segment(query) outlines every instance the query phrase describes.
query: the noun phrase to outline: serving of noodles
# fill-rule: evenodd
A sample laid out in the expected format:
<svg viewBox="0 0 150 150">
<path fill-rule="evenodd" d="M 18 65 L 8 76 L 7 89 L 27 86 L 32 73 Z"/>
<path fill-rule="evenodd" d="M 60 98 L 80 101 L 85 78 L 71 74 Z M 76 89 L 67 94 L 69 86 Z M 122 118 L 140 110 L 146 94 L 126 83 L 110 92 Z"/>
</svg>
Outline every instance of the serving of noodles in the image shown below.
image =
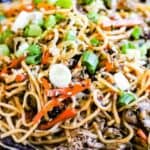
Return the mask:
<svg viewBox="0 0 150 150">
<path fill-rule="evenodd" d="M 35 150 L 48 150 L 52 149 L 57 150 L 141 150 L 146 150 L 150 149 L 150 1 L 126 0 L 42 0 L 35 0 L 33 1 L 23 1 L 1 4 L 0 9 L 0 149 Z"/>
</svg>

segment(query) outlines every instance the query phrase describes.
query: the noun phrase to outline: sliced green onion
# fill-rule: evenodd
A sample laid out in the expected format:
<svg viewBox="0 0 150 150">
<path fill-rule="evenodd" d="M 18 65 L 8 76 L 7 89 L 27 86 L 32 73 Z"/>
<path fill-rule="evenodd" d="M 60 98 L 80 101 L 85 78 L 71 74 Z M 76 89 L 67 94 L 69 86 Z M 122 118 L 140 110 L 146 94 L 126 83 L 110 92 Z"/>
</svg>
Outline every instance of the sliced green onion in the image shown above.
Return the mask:
<svg viewBox="0 0 150 150">
<path fill-rule="evenodd" d="M 94 74 L 97 68 L 99 62 L 98 57 L 97 55 L 90 51 L 87 51 L 83 53 L 82 58 L 82 64 L 86 66 L 87 69 L 90 74 Z"/>
<path fill-rule="evenodd" d="M 0 14 L 0 22 L 4 20 L 5 18 L 6 17 L 2 14 Z"/>
<path fill-rule="evenodd" d="M 0 44 L 0 56 L 9 56 L 10 54 L 10 52 L 8 46 L 5 44 Z"/>
<path fill-rule="evenodd" d="M 128 52 L 128 50 L 135 49 L 136 49 L 136 46 L 130 42 L 126 42 L 128 43 L 124 43 L 121 47 L 121 51 L 123 54 L 127 54 Z"/>
<path fill-rule="evenodd" d="M 134 27 L 132 32 L 131 35 L 135 40 L 138 40 L 140 37 L 142 33 L 142 29 L 140 27 L 136 26 L 137 27 Z"/>
<path fill-rule="evenodd" d="M 89 12 L 87 15 L 89 19 L 95 23 L 97 23 L 99 18 L 99 15 L 95 12 L 91 11 L 93 12 Z"/>
<path fill-rule="evenodd" d="M 8 29 L 6 30 L 0 34 L 0 43 L 5 43 L 7 40 L 8 39 L 11 37 L 12 37 L 13 34 L 12 31 L 11 31 Z"/>
<path fill-rule="evenodd" d="M 44 20 L 42 19 L 40 20 L 33 21 L 34 24 L 36 24 L 41 27 L 41 30 L 44 25 Z"/>
<path fill-rule="evenodd" d="M 40 46 L 36 44 L 31 44 L 28 48 L 28 52 L 30 53 L 28 53 L 30 56 L 39 55 L 42 53 L 41 50 Z"/>
<path fill-rule="evenodd" d="M 119 106 L 123 106 L 127 105 L 136 100 L 136 98 L 134 94 L 126 92 L 123 92 L 119 98 L 118 103 Z"/>
<path fill-rule="evenodd" d="M 45 28 L 49 29 L 47 28 L 53 28 L 56 24 L 56 17 L 53 15 L 51 15 L 46 19 L 45 24 Z"/>
<path fill-rule="evenodd" d="M 63 14 L 57 13 L 55 14 L 56 20 L 57 24 L 58 23 L 64 20 L 65 18 L 65 16 L 61 15 Z"/>
<path fill-rule="evenodd" d="M 104 0 L 104 3 L 107 8 L 111 8 L 112 2 L 112 0 Z"/>
<path fill-rule="evenodd" d="M 141 46 L 139 48 L 141 55 L 141 57 L 145 57 L 147 53 L 150 48 L 150 42 L 148 41 L 146 42 Z"/>
<path fill-rule="evenodd" d="M 27 56 L 26 61 L 26 63 L 30 65 L 34 65 L 39 64 L 41 60 L 41 56 L 37 55 L 33 55 L 35 56 Z"/>
<path fill-rule="evenodd" d="M 73 1 L 71 0 L 57 0 L 56 3 L 57 6 L 64 8 L 71 8 L 73 4 Z"/>
<path fill-rule="evenodd" d="M 147 50 L 148 50 L 146 45 L 144 45 L 146 44 L 142 45 L 139 49 L 142 57 L 146 55 L 147 54 Z"/>
<path fill-rule="evenodd" d="M 67 32 L 65 39 L 66 40 L 70 41 L 74 41 L 76 38 L 76 32 L 72 30 L 71 30 Z"/>
<path fill-rule="evenodd" d="M 41 35 L 42 34 L 42 30 L 40 26 L 36 24 L 33 24 L 29 25 L 27 28 L 26 26 L 25 33 L 24 31 L 25 36 L 33 37 L 37 37 Z"/>
<path fill-rule="evenodd" d="M 34 4 L 38 4 L 42 2 L 42 0 L 33 0 Z"/>
<path fill-rule="evenodd" d="M 83 4 L 88 5 L 94 2 L 94 0 L 80 0 L 79 3 Z"/>
<path fill-rule="evenodd" d="M 41 60 L 41 54 L 42 54 L 40 46 L 36 44 L 32 44 L 28 47 L 27 51 L 28 49 L 28 55 L 26 59 L 26 63 L 30 65 L 30 64 L 34 65 L 35 64 L 39 64 Z"/>
<path fill-rule="evenodd" d="M 94 38 L 93 37 L 90 41 L 91 45 L 93 46 L 97 46 L 101 43 L 100 42 L 98 39 Z"/>
</svg>

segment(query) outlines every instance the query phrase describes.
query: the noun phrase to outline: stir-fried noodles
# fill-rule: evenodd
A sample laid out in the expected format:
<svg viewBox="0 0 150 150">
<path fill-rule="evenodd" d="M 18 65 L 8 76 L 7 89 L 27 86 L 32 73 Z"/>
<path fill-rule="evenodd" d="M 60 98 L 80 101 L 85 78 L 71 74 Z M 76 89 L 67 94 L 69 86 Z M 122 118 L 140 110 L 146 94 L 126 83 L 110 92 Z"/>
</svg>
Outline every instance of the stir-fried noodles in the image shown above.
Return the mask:
<svg viewBox="0 0 150 150">
<path fill-rule="evenodd" d="M 29 3 L 15 2 L 6 4 L 1 7 L 0 18 L 0 143 L 1 147 L 8 149 L 34 149 L 79 150 L 88 149 L 97 150 L 123 150 L 127 149 L 142 150 L 148 150 L 150 143 L 150 5 L 149 1 L 127 0 L 54 0 L 35 0 Z"/>
</svg>

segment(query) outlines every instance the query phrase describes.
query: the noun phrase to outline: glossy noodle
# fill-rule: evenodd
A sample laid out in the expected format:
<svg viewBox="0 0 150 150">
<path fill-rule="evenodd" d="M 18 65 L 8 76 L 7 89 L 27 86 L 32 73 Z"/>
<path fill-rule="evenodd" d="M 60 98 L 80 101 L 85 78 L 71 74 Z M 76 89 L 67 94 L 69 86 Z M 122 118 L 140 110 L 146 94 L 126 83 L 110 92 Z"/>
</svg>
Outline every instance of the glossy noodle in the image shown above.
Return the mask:
<svg viewBox="0 0 150 150">
<path fill-rule="evenodd" d="M 148 0 L 144 2 L 136 0 L 131 1 L 127 0 L 74 0 L 38 1 L 26 1 L 7 3 L 0 7 L 0 111 L 0 146 L 9 149 L 33 149 L 80 150 L 85 149 L 102 150 L 108 150 L 112 149 L 119 150 L 128 149 L 147 150 L 150 146 L 150 51 L 150 4 Z"/>
</svg>

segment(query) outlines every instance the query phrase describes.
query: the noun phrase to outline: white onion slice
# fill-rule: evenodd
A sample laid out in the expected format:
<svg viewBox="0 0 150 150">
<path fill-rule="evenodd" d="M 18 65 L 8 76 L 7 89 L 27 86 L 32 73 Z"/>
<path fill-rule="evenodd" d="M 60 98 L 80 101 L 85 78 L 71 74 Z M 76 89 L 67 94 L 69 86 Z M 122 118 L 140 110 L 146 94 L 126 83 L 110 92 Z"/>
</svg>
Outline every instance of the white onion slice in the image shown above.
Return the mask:
<svg viewBox="0 0 150 150">
<path fill-rule="evenodd" d="M 19 30 L 17 29 L 21 29 L 25 28 L 25 26 L 29 24 L 31 16 L 30 13 L 23 11 L 17 16 L 17 17 L 13 25 L 12 26 L 12 31 L 16 32 Z"/>
<path fill-rule="evenodd" d="M 49 72 L 49 78 L 52 84 L 55 86 L 60 88 L 67 87 L 71 81 L 71 72 L 68 67 L 63 64 L 55 64 L 51 65 Z"/>
</svg>

